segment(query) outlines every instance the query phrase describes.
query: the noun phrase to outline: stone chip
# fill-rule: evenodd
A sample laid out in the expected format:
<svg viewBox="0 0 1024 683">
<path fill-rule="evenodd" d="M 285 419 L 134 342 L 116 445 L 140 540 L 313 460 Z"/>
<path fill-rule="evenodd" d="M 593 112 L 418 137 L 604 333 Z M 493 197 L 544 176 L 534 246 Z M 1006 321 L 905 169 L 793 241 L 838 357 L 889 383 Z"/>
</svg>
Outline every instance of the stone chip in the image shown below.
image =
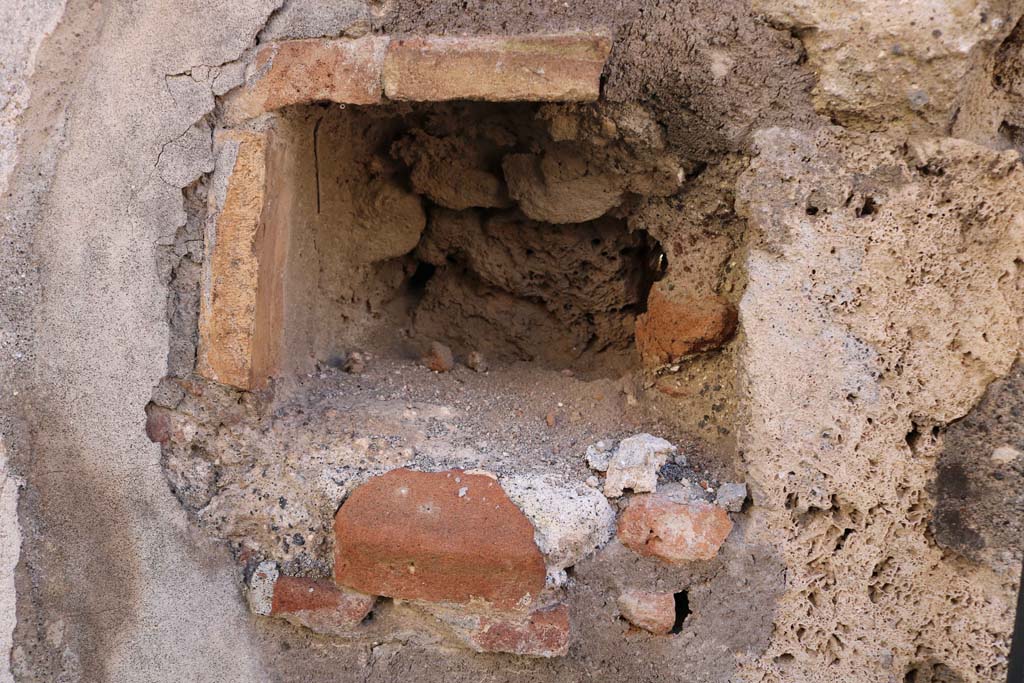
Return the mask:
<svg viewBox="0 0 1024 683">
<path fill-rule="evenodd" d="M 669 455 L 676 452 L 677 448 L 665 439 L 644 433 L 632 436 L 622 440 L 608 462 L 607 473 L 604 490 L 605 495 L 609 497 L 620 497 L 625 489 L 630 489 L 635 493 L 655 491 L 657 484 L 657 473 L 666 462 Z"/>
</svg>

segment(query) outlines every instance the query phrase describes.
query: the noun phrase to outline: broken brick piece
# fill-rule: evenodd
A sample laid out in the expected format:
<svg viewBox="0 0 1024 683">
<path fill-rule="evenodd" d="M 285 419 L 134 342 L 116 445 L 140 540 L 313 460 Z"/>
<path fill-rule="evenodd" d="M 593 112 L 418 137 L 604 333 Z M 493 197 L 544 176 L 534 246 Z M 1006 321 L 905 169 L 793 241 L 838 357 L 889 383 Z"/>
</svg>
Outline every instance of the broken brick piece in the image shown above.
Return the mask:
<svg viewBox="0 0 1024 683">
<path fill-rule="evenodd" d="M 201 295 L 197 368 L 200 375 L 214 381 L 247 390 L 257 385 L 266 368 L 260 366 L 256 351 L 261 332 L 258 317 L 257 283 L 265 236 L 260 228 L 266 187 L 267 138 L 265 134 L 246 131 L 220 131 L 215 138 L 217 165 L 213 185 L 221 190 L 210 192 L 206 233 L 206 251 Z"/>
<path fill-rule="evenodd" d="M 324 101 L 364 105 L 380 103 L 382 92 L 381 74 L 388 37 L 366 36 L 358 39 L 308 39 L 277 42 L 262 46 L 256 54 L 250 75 L 245 85 L 229 94 L 225 102 L 225 118 L 230 123 L 237 123 L 286 106 Z"/>
<path fill-rule="evenodd" d="M 732 522 L 724 509 L 702 501 L 686 503 L 677 503 L 657 494 L 634 496 L 619 519 L 617 533 L 619 540 L 627 547 L 641 555 L 650 556 L 672 563 L 713 559 L 732 529 Z"/>
<path fill-rule="evenodd" d="M 495 479 L 481 474 L 468 474 L 460 470 L 426 473 L 402 468 L 370 479 L 352 493 L 335 517 L 335 582 L 368 593 L 412 600 L 465 603 L 478 598 L 500 609 L 527 609 L 544 587 L 546 572 L 543 557 L 534 540 L 534 528 L 524 514 L 512 503 Z"/>
<path fill-rule="evenodd" d="M 375 596 L 365 594 L 349 589 L 336 587 L 331 581 L 298 577 L 280 576 L 274 585 L 270 616 L 280 617 L 290 622 L 324 634 L 337 634 L 347 632 L 361 623 L 372 609 L 376 600 Z"/>
<path fill-rule="evenodd" d="M 477 652 L 507 653 L 528 656 L 553 657 L 567 655 L 570 638 L 570 623 L 568 607 L 563 603 L 556 603 L 527 612 L 507 612 L 495 611 L 473 612 L 461 607 L 430 605 L 418 605 L 448 626 L 457 638 Z"/>
<path fill-rule="evenodd" d="M 377 597 L 335 586 L 331 581 L 281 575 L 276 562 L 269 561 L 258 564 L 248 581 L 248 599 L 251 610 L 256 614 L 281 618 L 295 624 L 326 635 L 338 635 L 349 632 L 361 623 L 373 608 Z"/>
<path fill-rule="evenodd" d="M 635 332 L 637 348 L 645 365 L 653 367 L 679 361 L 687 355 L 720 347 L 734 335 L 737 323 L 737 312 L 733 305 L 720 296 L 700 297 L 671 291 L 657 283 L 648 294 L 647 311 L 637 318 Z"/>
<path fill-rule="evenodd" d="M 638 590 L 626 590 L 618 598 L 617 602 L 621 615 L 633 625 L 655 634 L 668 634 L 672 629 L 675 622 L 675 601 L 673 593 L 653 592 Z"/>
<path fill-rule="evenodd" d="M 545 657 L 564 656 L 568 651 L 570 631 L 569 611 L 565 604 L 559 604 L 552 607 L 532 612 L 524 618 L 515 618 L 510 616 L 492 615 L 481 617 L 477 629 L 468 635 L 468 643 L 479 652 L 498 652 Z"/>
<path fill-rule="evenodd" d="M 419 101 L 473 100 L 496 101 L 594 101 L 600 96 L 600 77 L 611 46 L 610 36 L 604 34 L 574 33 L 547 35 L 450 37 L 413 37 L 391 40 L 384 63 L 383 79 L 386 98 L 394 100 Z"/>
</svg>

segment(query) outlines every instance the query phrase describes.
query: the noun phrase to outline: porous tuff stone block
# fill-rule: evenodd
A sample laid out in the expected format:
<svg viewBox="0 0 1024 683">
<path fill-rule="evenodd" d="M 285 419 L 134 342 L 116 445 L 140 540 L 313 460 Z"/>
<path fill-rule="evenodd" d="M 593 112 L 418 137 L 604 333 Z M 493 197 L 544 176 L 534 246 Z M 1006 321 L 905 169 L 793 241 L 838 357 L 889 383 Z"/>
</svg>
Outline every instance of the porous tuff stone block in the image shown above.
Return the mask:
<svg viewBox="0 0 1024 683">
<path fill-rule="evenodd" d="M 455 470 L 427 473 L 402 468 L 377 476 L 357 488 L 335 515 L 336 543 L 334 573 L 336 583 L 368 593 L 412 600 L 459 603 L 476 602 L 505 610 L 529 608 L 544 587 L 546 570 L 543 557 L 534 540 L 534 528 L 524 514 L 511 501 L 496 480 L 488 476 Z"/>
<path fill-rule="evenodd" d="M 600 77 L 611 46 L 610 36 L 600 32 L 544 35 L 452 37 L 413 37 L 393 39 L 388 47 L 383 74 L 384 90 L 388 99 L 411 101 L 480 100 L 489 101 L 594 101 L 600 96 Z"/>
<path fill-rule="evenodd" d="M 649 556 L 671 563 L 713 559 L 732 529 L 732 522 L 724 509 L 702 501 L 686 503 L 677 503 L 657 494 L 633 496 L 625 511 L 620 515 L 617 530 L 617 537 L 624 545 L 640 555 Z"/>
<path fill-rule="evenodd" d="M 275 42 L 260 48 L 256 55 L 245 84 L 227 95 L 224 111 L 225 121 L 234 124 L 286 106 L 324 101 L 362 105 L 379 104 L 382 98 L 382 69 L 389 39 L 385 36 L 367 36 L 357 39 L 309 39 Z"/>
</svg>

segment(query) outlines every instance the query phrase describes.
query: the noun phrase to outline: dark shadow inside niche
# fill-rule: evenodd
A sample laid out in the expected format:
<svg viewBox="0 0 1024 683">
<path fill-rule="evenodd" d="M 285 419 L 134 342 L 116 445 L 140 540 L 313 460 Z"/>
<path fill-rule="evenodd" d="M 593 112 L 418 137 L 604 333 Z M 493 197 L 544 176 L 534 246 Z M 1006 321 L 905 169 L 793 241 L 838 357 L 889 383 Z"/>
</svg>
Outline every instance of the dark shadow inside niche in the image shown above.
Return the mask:
<svg viewBox="0 0 1024 683">
<path fill-rule="evenodd" d="M 494 365 L 522 361 L 611 377 L 635 366 L 634 318 L 645 309 L 648 290 L 667 268 L 666 257 L 657 241 L 644 231 L 630 227 L 628 218 L 645 192 L 668 194 L 678 189 L 681 171 L 665 157 L 589 134 L 586 111 L 557 127 L 542 104 L 457 103 L 369 107 L 307 106 L 284 111 L 272 137 L 267 216 L 288 238 L 283 272 L 282 371 L 299 372 L 357 349 L 395 357 L 416 357 L 435 339 L 451 347 L 458 360 L 479 351 Z"/>
<path fill-rule="evenodd" d="M 675 620 L 672 628 L 670 631 L 671 634 L 677 634 L 682 632 L 684 624 L 687 618 L 691 613 L 688 592 L 684 590 L 674 594 L 675 616 Z"/>
</svg>

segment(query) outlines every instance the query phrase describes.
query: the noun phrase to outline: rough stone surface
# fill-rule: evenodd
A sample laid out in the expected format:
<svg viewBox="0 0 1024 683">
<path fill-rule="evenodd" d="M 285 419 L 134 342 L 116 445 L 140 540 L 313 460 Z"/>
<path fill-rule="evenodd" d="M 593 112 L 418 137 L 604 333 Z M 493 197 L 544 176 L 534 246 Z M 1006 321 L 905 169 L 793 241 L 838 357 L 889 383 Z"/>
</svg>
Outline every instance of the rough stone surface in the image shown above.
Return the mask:
<svg viewBox="0 0 1024 683">
<path fill-rule="evenodd" d="M 611 44 L 608 35 L 573 34 L 503 37 L 499 36 L 402 38 L 393 40 L 388 49 L 384 67 L 384 89 L 388 99 L 416 101 L 469 100 L 504 101 L 588 101 L 597 99 L 600 93 L 600 78 Z"/>
<path fill-rule="evenodd" d="M 382 90 L 381 76 L 388 37 L 366 36 L 358 39 L 324 39 L 290 40 L 261 46 L 255 57 L 245 85 L 228 95 L 225 105 L 225 116 L 229 122 L 240 122 L 286 106 L 321 101 L 361 105 L 380 103 Z"/>
<path fill-rule="evenodd" d="M 640 554 L 675 563 L 711 559 L 715 557 L 731 531 L 733 525 L 725 509 L 703 502 L 677 503 L 657 494 L 632 496 L 626 509 L 618 518 L 617 537 L 625 546 Z"/>
<path fill-rule="evenodd" d="M 629 233 L 622 221 L 607 217 L 580 224 L 552 225 L 531 220 L 512 210 L 485 214 L 473 210 L 458 212 L 438 208 L 430 212 L 429 225 L 416 253 L 440 270 L 431 280 L 416 315 L 416 328 L 419 333 L 452 340 L 457 349 L 477 348 L 496 360 L 543 359 L 564 366 L 588 352 L 623 351 L 632 344 L 629 336 L 635 310 L 643 301 L 646 258 L 651 246 L 643 234 Z"/>
<path fill-rule="evenodd" d="M 534 528 L 520 510 L 510 501 L 495 478 L 456 470 L 430 473 L 399 469 L 375 478 L 355 489 L 335 516 L 335 553 L 334 576 L 336 583 L 372 594 L 409 599 L 466 603 L 477 599 L 504 609 L 527 608 L 538 598 L 545 581 L 544 560 L 534 541 Z"/>
<path fill-rule="evenodd" d="M 614 444 L 607 441 L 600 441 L 587 447 L 585 455 L 587 463 L 590 468 L 599 472 L 607 472 L 614 450 Z"/>
<path fill-rule="evenodd" d="M 415 190 L 426 195 L 440 206 L 456 210 L 461 210 L 473 207 L 502 208 L 510 206 L 511 202 L 503 178 L 496 171 L 502 148 L 495 141 L 469 140 L 463 137 L 448 136 L 442 137 L 430 135 L 423 131 L 414 131 L 410 136 L 402 139 L 391 148 L 411 169 L 410 179 Z"/>
<path fill-rule="evenodd" d="M 617 597 L 617 605 L 622 616 L 633 625 L 655 634 L 660 635 L 670 633 L 676 620 L 675 609 L 674 593 L 661 593 L 638 590 L 625 590 Z"/>
<path fill-rule="evenodd" d="M 1022 14 L 1019 3 L 990 4 L 976 0 L 956 0 L 933 6 L 912 4 L 894 6 L 884 0 L 864 0 L 853 13 L 842 2 L 757 0 L 754 7 L 768 15 L 774 23 L 798 30 L 811 68 L 818 76 L 814 92 L 815 107 L 847 126 L 869 128 L 883 124 L 904 126 L 924 132 L 940 132 L 955 117 L 961 96 L 972 79 L 982 79 L 980 66 L 1010 32 Z"/>
<path fill-rule="evenodd" d="M 719 486 L 716 493 L 715 504 L 731 512 L 740 512 L 746 500 L 748 493 L 746 484 L 742 483 L 724 483 Z"/>
<path fill-rule="evenodd" d="M 721 346 L 733 335 L 737 324 L 737 314 L 734 306 L 722 297 L 697 298 L 688 294 L 669 291 L 658 283 L 652 289 L 648 298 L 646 312 L 638 316 L 636 326 L 636 341 L 638 350 L 645 364 L 655 366 L 678 362 L 688 355 Z"/>
<path fill-rule="evenodd" d="M 275 588 L 280 576 L 280 572 L 276 562 L 266 561 L 259 564 L 253 571 L 248 583 L 247 599 L 252 613 L 267 617 L 272 614 Z"/>
<path fill-rule="evenodd" d="M 485 355 L 478 351 L 472 351 L 468 354 L 466 363 L 468 367 L 476 372 L 486 372 L 488 368 Z"/>
<path fill-rule="evenodd" d="M 605 544 L 612 537 L 616 514 L 605 497 L 598 491 L 576 484 L 561 483 L 542 476 L 521 475 L 502 480 L 502 486 L 510 498 L 530 520 L 534 527 L 537 545 L 544 555 L 549 574 L 549 583 L 564 584 L 564 571 Z"/>
<path fill-rule="evenodd" d="M 678 451 L 677 447 L 666 440 L 649 434 L 639 434 L 621 440 L 608 462 L 604 491 L 607 497 L 620 497 L 627 488 L 635 493 L 650 492 L 656 490 L 658 472 L 665 464 L 669 456 Z"/>
<path fill-rule="evenodd" d="M 905 150 L 900 142 L 831 128 L 814 133 L 772 128 L 759 134 L 759 153 L 738 186 L 737 205 L 759 237 L 746 259 L 747 285 L 739 308 L 745 335 L 740 355 L 750 428 L 740 439 L 754 504 L 767 512 L 758 522 L 765 537 L 774 537 L 787 562 L 789 588 L 780 603 L 773 644 L 751 674 L 757 680 L 814 677 L 833 656 L 845 661 L 850 675 L 872 680 L 893 671 L 922 673 L 937 662 L 968 681 L 1000 680 L 1007 643 L 998 633 L 1010 633 L 1017 568 L 1009 557 L 996 569 L 960 561 L 936 545 L 928 531 L 929 487 L 942 445 L 942 425 L 965 415 L 993 380 L 1007 373 L 1019 351 L 1021 216 L 1023 198 L 1016 189 L 1022 170 L 1016 158 L 961 139 L 917 140 Z M 838 622 L 847 630 L 844 646 L 828 641 Z M 900 624 L 927 623 L 926 629 L 906 631 Z"/>
<path fill-rule="evenodd" d="M 1005 562 L 1006 553 L 1024 553 L 1024 419 L 1024 365 L 1018 360 L 1012 371 L 1004 378 L 989 385 L 981 402 L 966 416 L 949 427 L 945 435 L 944 446 L 938 460 L 932 491 L 936 498 L 930 526 L 938 543 L 973 559 L 997 566 Z"/>
<path fill-rule="evenodd" d="M 525 154 L 507 156 L 503 163 L 504 175 L 509 185 L 509 191 L 526 215 L 536 220 L 554 223 L 579 223 L 599 218 L 624 201 L 624 190 L 614 176 L 591 172 L 584 161 L 568 158 L 566 154 L 538 156 Z"/>
</svg>

